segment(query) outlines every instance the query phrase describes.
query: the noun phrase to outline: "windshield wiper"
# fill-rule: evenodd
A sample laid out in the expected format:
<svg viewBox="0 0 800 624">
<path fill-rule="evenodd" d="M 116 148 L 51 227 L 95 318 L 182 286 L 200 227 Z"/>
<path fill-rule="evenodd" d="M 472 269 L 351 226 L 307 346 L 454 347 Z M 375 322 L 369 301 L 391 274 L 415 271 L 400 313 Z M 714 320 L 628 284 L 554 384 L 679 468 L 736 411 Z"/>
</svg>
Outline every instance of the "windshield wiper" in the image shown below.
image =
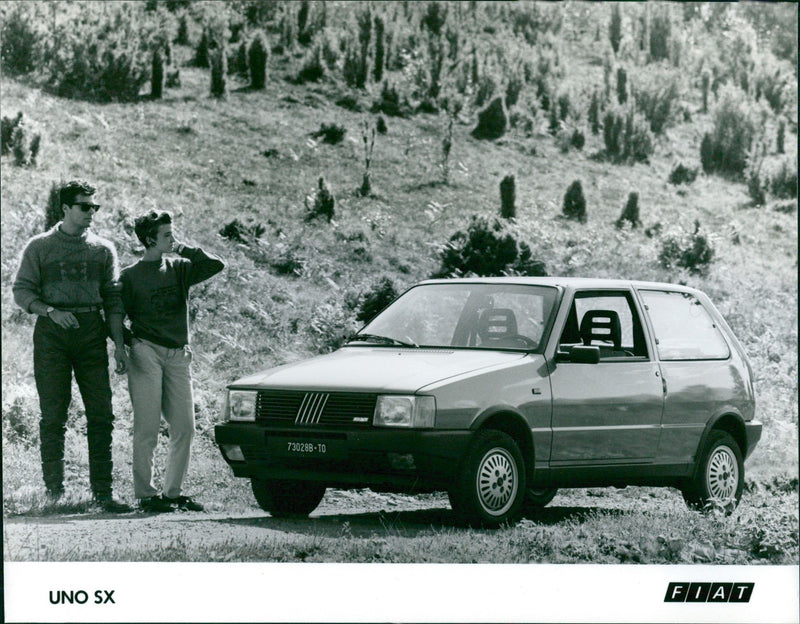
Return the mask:
<svg viewBox="0 0 800 624">
<path fill-rule="evenodd" d="M 391 337 L 373 334 L 358 334 L 351 337 L 347 342 L 366 341 L 372 341 L 398 346 L 417 348 L 420 346 L 412 342 L 405 342 Z"/>
</svg>

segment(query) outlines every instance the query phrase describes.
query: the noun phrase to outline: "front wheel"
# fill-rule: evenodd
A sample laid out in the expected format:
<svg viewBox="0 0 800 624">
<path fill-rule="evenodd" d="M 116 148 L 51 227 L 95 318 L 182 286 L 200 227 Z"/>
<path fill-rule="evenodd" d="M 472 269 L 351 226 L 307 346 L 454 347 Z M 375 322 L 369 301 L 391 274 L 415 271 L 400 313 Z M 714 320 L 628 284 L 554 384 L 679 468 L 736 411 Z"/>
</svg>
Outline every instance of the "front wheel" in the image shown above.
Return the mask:
<svg viewBox="0 0 800 624">
<path fill-rule="evenodd" d="M 525 496 L 526 477 L 523 456 L 516 443 L 508 434 L 493 430 L 482 430 L 475 433 L 475 438 L 465 456 L 455 483 L 448 492 L 451 505 L 456 516 L 461 520 L 474 527 L 496 528 L 505 523 L 513 523 L 518 519 Z"/>
<path fill-rule="evenodd" d="M 738 445 L 731 435 L 725 431 L 715 430 L 710 434 L 701 456 L 694 478 L 681 490 L 687 504 L 692 508 L 706 509 L 717 506 L 721 507 L 729 515 L 740 501 L 744 482 L 744 467 L 742 455 Z"/>
<path fill-rule="evenodd" d="M 251 486 L 256 500 L 261 508 L 276 517 L 307 516 L 318 506 L 324 495 L 326 489 L 325 485 L 313 482 L 285 480 L 266 480 L 251 478 Z"/>
</svg>

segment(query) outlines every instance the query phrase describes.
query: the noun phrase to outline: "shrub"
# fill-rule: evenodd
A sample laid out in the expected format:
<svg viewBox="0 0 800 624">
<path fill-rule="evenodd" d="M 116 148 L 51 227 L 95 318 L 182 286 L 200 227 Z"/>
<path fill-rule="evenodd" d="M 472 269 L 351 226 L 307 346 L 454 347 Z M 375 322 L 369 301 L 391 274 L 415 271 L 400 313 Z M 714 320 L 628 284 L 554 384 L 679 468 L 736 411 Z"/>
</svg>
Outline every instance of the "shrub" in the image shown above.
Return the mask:
<svg viewBox="0 0 800 624">
<path fill-rule="evenodd" d="M 589 107 L 587 117 L 590 125 L 591 131 L 595 135 L 599 134 L 600 126 L 600 98 L 598 93 L 595 89 L 592 93 Z"/>
<path fill-rule="evenodd" d="M 178 27 L 174 43 L 186 46 L 190 45 L 188 19 L 186 12 L 183 12 L 179 18 Z"/>
<path fill-rule="evenodd" d="M 617 80 L 616 84 L 617 94 L 617 99 L 620 104 L 624 104 L 627 100 L 628 93 L 627 90 L 627 73 L 625 69 L 621 67 L 619 67 L 616 74 Z"/>
<path fill-rule="evenodd" d="M 651 72 L 648 78 L 643 81 L 644 85 L 634 87 L 633 94 L 637 109 L 642 112 L 650 124 L 651 131 L 657 135 L 661 134 L 671 121 L 676 111 L 680 96 L 677 76 L 672 72 L 658 72 L 654 74 Z"/>
<path fill-rule="evenodd" d="M 785 153 L 785 139 L 786 121 L 782 117 L 779 121 L 778 125 L 776 141 L 777 145 L 777 151 L 780 155 Z"/>
<path fill-rule="evenodd" d="M 305 220 L 309 221 L 320 216 L 324 216 L 329 223 L 335 214 L 335 199 L 329 188 L 326 184 L 323 177 L 321 175 L 318 180 L 318 188 L 311 206 L 307 196 L 305 202 L 307 212 Z"/>
<path fill-rule="evenodd" d="M 41 143 L 41 138 L 40 134 L 36 133 L 29 139 L 30 131 L 30 127 L 26 122 L 22 121 L 14 127 L 11 139 L 11 151 L 13 155 L 15 165 L 20 167 L 29 166 L 35 166 Z"/>
<path fill-rule="evenodd" d="M 227 84 L 226 80 L 227 68 L 227 58 L 224 50 L 224 46 L 221 46 L 213 52 L 211 60 L 211 83 L 210 92 L 212 97 L 221 98 L 225 97 L 227 93 Z"/>
<path fill-rule="evenodd" d="M 694 182 L 698 173 L 698 169 L 686 167 L 683 163 L 678 163 L 673 168 L 670 173 L 668 180 L 670 184 L 676 185 L 685 184 L 690 184 Z"/>
<path fill-rule="evenodd" d="M 613 2 L 611 8 L 611 14 L 609 26 L 609 39 L 615 54 L 619 52 L 620 45 L 622 37 L 622 20 L 619 3 L 617 2 Z"/>
<path fill-rule="evenodd" d="M 571 146 L 579 150 L 583 148 L 585 144 L 585 136 L 582 130 L 577 128 L 572 131 L 570 138 L 570 142 Z"/>
<path fill-rule="evenodd" d="M 383 73 L 386 60 L 385 31 L 384 21 L 380 16 L 376 16 L 374 21 L 375 37 L 375 53 L 373 77 L 376 83 L 380 83 L 383 78 Z"/>
<path fill-rule="evenodd" d="M 257 33 L 254 37 L 250 45 L 248 53 L 248 60 L 251 84 L 252 89 L 264 89 L 267 75 L 266 69 L 269 56 L 269 52 L 262 33 Z"/>
<path fill-rule="evenodd" d="M 0 151 L 4 156 L 10 154 L 13 146 L 13 138 L 15 129 L 22 124 L 23 114 L 20 110 L 14 119 L 3 116 L 1 124 L 0 145 Z"/>
<path fill-rule="evenodd" d="M 797 198 L 798 177 L 797 176 L 797 162 L 793 159 L 783 159 L 779 168 L 769 175 L 769 188 L 772 195 L 782 199 Z"/>
<path fill-rule="evenodd" d="M 692 274 L 705 275 L 708 271 L 715 255 L 715 251 L 707 236 L 702 232 L 700 222 L 695 220 L 693 234 L 681 230 L 665 237 L 662 242 L 658 257 L 660 264 L 668 270 L 678 267 L 686 269 Z"/>
<path fill-rule="evenodd" d="M 410 108 L 406 102 L 402 101 L 396 87 L 384 80 L 379 98 L 373 102 L 372 108 L 372 112 L 381 112 L 390 116 L 405 116 L 410 112 Z"/>
<path fill-rule="evenodd" d="M 506 131 L 508 127 L 508 115 L 502 97 L 496 97 L 483 109 L 478 114 L 478 123 L 476 127 L 472 132 L 472 136 L 478 139 L 496 139 L 501 137 Z"/>
<path fill-rule="evenodd" d="M 526 243 L 518 241 L 497 219 L 491 220 L 484 217 L 473 215 L 466 232 L 458 231 L 452 235 L 440 254 L 441 267 L 432 277 L 494 276 L 511 275 L 542 276 L 547 275 L 545 264 L 532 258 L 530 247 Z"/>
<path fill-rule="evenodd" d="M 3 71 L 11 75 L 20 75 L 32 72 L 37 66 L 40 61 L 40 43 L 41 37 L 35 27 L 36 19 L 27 3 L 13 3 L 13 8 L 7 15 L 3 15 L 2 24 L 0 28 L 0 59 Z"/>
<path fill-rule="evenodd" d="M 625 109 L 615 108 L 607 110 L 604 116 L 603 130 L 604 140 L 607 155 L 613 160 L 620 161 L 647 161 L 654 150 L 653 138 L 648 125 L 640 115 L 636 114 L 631 106 Z"/>
<path fill-rule="evenodd" d="M 151 97 L 155 99 L 160 99 L 163 93 L 164 77 L 164 63 L 161 54 L 159 50 L 154 50 L 152 58 L 151 85 Z"/>
<path fill-rule="evenodd" d="M 362 178 L 362 183 L 358 191 L 362 197 L 366 197 L 370 195 L 371 191 L 371 175 L 370 168 L 372 160 L 376 131 L 375 126 L 370 124 L 368 120 L 364 120 L 361 127 L 362 142 L 364 147 L 364 172 Z"/>
<path fill-rule="evenodd" d="M 454 119 L 453 115 L 448 115 L 447 118 L 442 140 L 442 156 L 440 164 L 440 168 L 442 173 L 444 185 L 449 183 L 450 161 L 450 157 L 453 141 L 453 127 Z M 380 132 L 380 127 L 378 127 L 378 131 Z"/>
<path fill-rule="evenodd" d="M 299 84 L 303 84 L 307 82 L 318 82 L 325 76 L 325 65 L 322 56 L 322 46 L 318 41 L 305 57 L 301 68 L 295 81 Z"/>
<path fill-rule="evenodd" d="M 512 175 L 508 175 L 503 178 L 500 184 L 501 207 L 500 212 L 501 217 L 505 219 L 511 219 L 516 217 L 515 194 L 515 177 Z"/>
<path fill-rule="evenodd" d="M 708 100 L 709 90 L 711 82 L 711 73 L 708 68 L 704 68 L 701 75 L 702 104 L 702 112 L 707 114 L 708 110 Z"/>
<path fill-rule="evenodd" d="M 385 120 L 383 116 L 379 115 L 376 120 L 376 129 L 379 134 L 388 134 L 388 128 Z"/>
<path fill-rule="evenodd" d="M 391 279 L 387 277 L 383 277 L 366 291 L 360 295 L 359 309 L 356 315 L 356 321 L 363 323 L 367 323 L 376 316 L 381 311 L 397 298 L 399 294 Z"/>
<path fill-rule="evenodd" d="M 621 228 L 627 222 L 634 228 L 638 227 L 641 223 L 640 219 L 638 202 L 639 196 L 637 192 L 631 192 L 619 218 L 615 223 L 617 228 Z"/>
<path fill-rule="evenodd" d="M 210 67 L 210 57 L 209 53 L 210 43 L 210 36 L 207 28 L 203 28 L 200 40 L 199 40 L 194 59 L 194 66 L 202 68 L 206 68 Z"/>
<path fill-rule="evenodd" d="M 165 84 L 166 88 L 177 88 L 181 86 L 180 74 L 180 70 L 176 69 L 175 71 L 167 73 Z"/>
<path fill-rule="evenodd" d="M 670 56 L 671 22 L 669 8 L 668 6 L 656 11 L 655 11 L 650 23 L 649 34 L 649 60 L 654 61 L 668 60 Z"/>
<path fill-rule="evenodd" d="M 244 223 L 237 218 L 222 227 L 219 231 L 220 236 L 229 240 L 245 244 L 250 244 L 260 237 L 266 232 L 266 228 L 263 224 L 249 223 Z"/>
<path fill-rule="evenodd" d="M 566 218 L 580 221 L 581 223 L 585 223 L 587 219 L 586 208 L 586 203 L 580 180 L 575 180 L 570 186 L 565 194 L 562 209 L 562 213 Z"/>
<path fill-rule="evenodd" d="M 45 231 L 49 230 L 62 220 L 63 216 L 63 212 L 61 207 L 60 194 L 60 190 L 64 183 L 63 181 L 52 183 L 49 192 L 47 205 L 45 209 Z"/>
<path fill-rule="evenodd" d="M 335 124 L 322 123 L 319 129 L 311 134 L 312 137 L 317 138 L 322 138 L 323 142 L 330 144 L 337 144 L 342 141 L 347 131 L 345 127 Z"/>
<path fill-rule="evenodd" d="M 703 137 L 700 153 L 702 166 L 706 173 L 714 173 L 741 174 L 745 170 L 747 163 L 747 156 L 758 131 L 762 125 L 757 107 L 747 103 L 745 94 L 737 87 L 725 86 L 721 94 L 720 100 L 714 112 L 713 129 Z"/>
<path fill-rule="evenodd" d="M 235 74 L 242 78 L 247 79 L 249 75 L 248 60 L 247 50 L 248 50 L 246 41 L 241 41 L 237 49 L 235 57 L 231 63 L 229 63 L 229 69 L 230 73 Z"/>
<path fill-rule="evenodd" d="M 426 28 L 431 34 L 437 37 L 441 36 L 445 24 L 447 20 L 448 12 L 448 7 L 442 3 L 436 2 L 428 2 L 423 16 L 420 23 L 422 27 Z"/>
</svg>

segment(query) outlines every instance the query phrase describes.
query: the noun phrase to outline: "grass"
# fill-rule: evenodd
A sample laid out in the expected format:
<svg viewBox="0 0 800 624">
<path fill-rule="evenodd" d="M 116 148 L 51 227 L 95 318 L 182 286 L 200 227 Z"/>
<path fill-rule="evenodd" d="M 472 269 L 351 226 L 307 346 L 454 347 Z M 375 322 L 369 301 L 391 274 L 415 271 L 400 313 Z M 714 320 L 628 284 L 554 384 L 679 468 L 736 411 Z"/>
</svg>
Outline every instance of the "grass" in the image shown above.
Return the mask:
<svg viewBox="0 0 800 624">
<path fill-rule="evenodd" d="M 42 229 L 50 185 L 61 178 L 86 177 L 97 185 L 102 208 L 94 229 L 116 243 L 123 266 L 136 261 L 140 250 L 130 227 L 134 216 L 149 208 L 173 210 L 178 236 L 221 255 L 228 264 L 223 274 L 192 290 L 192 306 L 197 437 L 186 489 L 219 510 L 255 510 L 246 482 L 232 478 L 213 442 L 213 425 L 220 420 L 225 384 L 244 374 L 334 349 L 356 327 L 354 301 L 382 277 L 389 277 L 400 291 L 437 270 L 439 251 L 455 230 L 464 229 L 472 214 L 498 215 L 500 206 L 499 183 L 507 174 L 515 174 L 517 219 L 511 230 L 528 243 L 551 275 L 576 275 L 684 282 L 708 292 L 746 347 L 755 370 L 758 416 L 764 423 L 763 438 L 747 465 L 748 493 L 739 517 L 758 507 L 776 527 L 794 526 L 795 540 L 782 553 L 796 559 L 797 518 L 784 509 L 797 501 L 797 212 L 778 212 L 776 202 L 752 209 L 745 185 L 702 173 L 694 183 L 677 187 L 666 182 L 676 161 L 698 166 L 700 137 L 712 118 L 699 112 L 699 88 L 685 93 L 693 117 L 666 129 L 649 164 L 614 165 L 601 158 L 602 137 L 587 132 L 584 149 L 563 152 L 545 130 L 513 131 L 494 143 L 470 138 L 475 119 L 462 116 L 454 128 L 449 184 L 442 183 L 439 168 L 444 119 L 434 115 L 387 119 L 388 134 L 377 136 L 371 168 L 372 196 L 358 196 L 364 162 L 358 127 L 366 116 L 332 105 L 346 90 L 336 83 L 300 87 L 283 79 L 295 71 L 296 58 L 274 57 L 265 91 L 250 91 L 229 76 L 230 93 L 225 101 L 208 98 L 209 72 L 181 66 L 181 85 L 159 101 L 104 105 L 60 99 L 4 75 L 0 84 L 4 112 L 23 111 L 44 133 L 38 167 L 16 168 L 4 159 L 0 175 L 1 226 L 0 293 L 2 328 L 3 492 L 4 514 L 47 515 L 38 461 L 38 404 L 32 376 L 32 319 L 13 304 L 11 287 L 24 241 Z M 613 530 L 610 545 L 600 537 L 619 523 L 635 536 L 655 519 L 637 512 L 615 516 L 600 512 L 549 525 L 523 524 L 489 540 L 492 546 L 469 545 L 469 534 L 446 526 L 395 548 L 336 536 L 291 537 L 308 560 L 363 560 L 380 555 L 395 560 L 481 560 L 488 558 L 523 560 L 523 544 L 541 560 L 603 561 L 628 557 L 656 562 L 662 549 L 656 542 L 624 541 L 624 530 Z M 658 265 L 659 238 L 647 238 L 643 229 L 661 222 L 664 234 L 677 227 L 689 229 L 699 218 L 717 253 L 707 277 L 666 270 Z M 85 423 L 75 389 L 67 437 L 69 503 L 57 513 L 79 513 L 88 487 Z M 125 380 L 113 375 L 115 491 L 124 498 L 132 498 L 130 461 L 131 411 Z M 576 87 L 602 84 L 602 67 L 584 35 L 573 33 L 558 44 L 566 60 L 564 83 Z M 733 531 L 733 550 L 751 534 L 683 510 L 680 500 L 674 509 L 659 512 L 658 521 L 712 537 L 712 527 Z M 305 222 L 304 198 L 313 193 L 322 174 L 337 200 L 334 222 Z M 575 178 L 582 181 L 589 219 L 585 225 L 559 219 L 564 194 Z M 247 243 L 230 242 L 217 233 L 234 218 L 266 226 L 263 236 Z M 620 231 L 613 226 L 632 190 L 638 192 L 643 228 Z M 240 556 L 292 561 L 292 547 L 249 543 Z M 758 497 L 776 482 L 795 483 L 794 491 L 780 493 L 778 509 L 758 506 Z M 311 138 L 323 123 L 348 128 L 343 142 L 333 146 Z M 198 546 L 191 557 L 229 556 L 233 545 L 220 546 L 216 556 Z M 786 135 L 786 153 L 797 150 L 796 133 Z M 192 50 L 175 46 L 177 58 L 188 59 Z M 184 544 L 162 545 L 167 558 Z M 585 542 L 571 536 L 591 529 Z M 157 466 L 163 466 L 164 444 L 160 445 Z M 532 536 L 541 534 L 541 548 L 534 548 Z M 425 539 L 442 544 L 431 551 Z"/>
</svg>

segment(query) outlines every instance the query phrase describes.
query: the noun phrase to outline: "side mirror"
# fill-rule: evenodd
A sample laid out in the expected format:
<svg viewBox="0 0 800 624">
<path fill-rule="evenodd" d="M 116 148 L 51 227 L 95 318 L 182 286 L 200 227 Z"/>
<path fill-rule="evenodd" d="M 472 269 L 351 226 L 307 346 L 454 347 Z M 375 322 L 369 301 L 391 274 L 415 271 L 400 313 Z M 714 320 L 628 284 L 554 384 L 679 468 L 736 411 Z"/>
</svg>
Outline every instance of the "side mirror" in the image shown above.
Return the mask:
<svg viewBox="0 0 800 624">
<path fill-rule="evenodd" d="M 556 354 L 557 361 L 562 362 L 597 364 L 600 360 L 600 350 L 598 346 L 594 346 L 576 345 L 571 348 L 569 352 L 560 352 Z"/>
</svg>

